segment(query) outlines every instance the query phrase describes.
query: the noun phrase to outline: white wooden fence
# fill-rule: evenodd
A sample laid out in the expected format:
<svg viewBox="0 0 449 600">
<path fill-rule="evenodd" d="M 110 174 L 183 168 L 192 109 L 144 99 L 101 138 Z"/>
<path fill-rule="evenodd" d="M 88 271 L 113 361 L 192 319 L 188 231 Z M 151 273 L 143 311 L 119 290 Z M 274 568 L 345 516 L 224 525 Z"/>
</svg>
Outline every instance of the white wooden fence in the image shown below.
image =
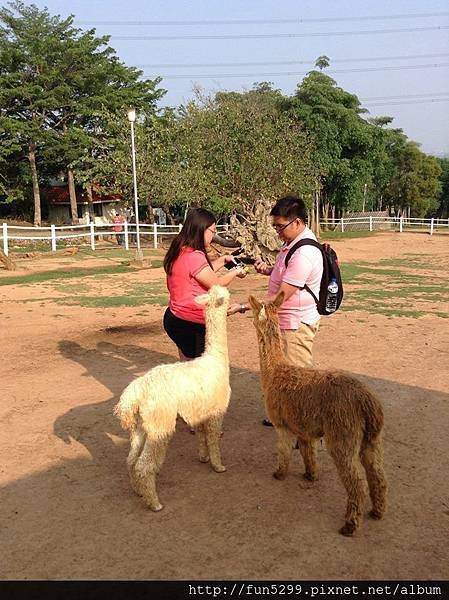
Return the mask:
<svg viewBox="0 0 449 600">
<path fill-rule="evenodd" d="M 137 232 L 135 223 L 125 222 L 121 224 L 123 229 L 120 233 L 113 229 L 118 225 L 113 223 L 99 224 L 59 226 L 52 225 L 48 227 L 24 227 L 3 223 L 0 232 L 0 238 L 3 244 L 3 252 L 8 255 L 11 241 L 22 241 L 27 240 L 31 242 L 49 242 L 52 251 L 56 251 L 58 242 L 77 239 L 84 243 L 90 243 L 91 250 L 95 250 L 98 239 L 106 235 L 116 237 L 117 235 L 122 236 L 124 249 L 128 250 L 130 246 L 135 244 Z M 151 225 L 145 224 L 139 224 L 139 235 L 142 240 L 149 237 L 154 248 L 158 248 L 161 236 L 173 236 L 178 234 L 183 225 L 159 225 L 155 223 Z M 228 225 L 218 225 L 217 232 L 227 231 Z"/>
<path fill-rule="evenodd" d="M 24 227 L 3 223 L 0 233 L 0 238 L 3 243 L 3 252 L 8 256 L 10 241 L 21 240 L 27 240 L 35 242 L 44 241 L 50 242 L 52 252 L 56 251 L 58 242 L 65 240 L 78 239 L 90 244 L 91 249 L 95 250 L 98 238 L 107 235 L 113 236 L 122 235 L 124 248 L 128 250 L 130 246 L 135 244 L 136 234 L 136 224 L 124 222 L 122 232 L 114 232 L 115 223 L 79 225 L 40 227 Z M 386 227 L 401 232 L 405 229 L 414 230 L 427 230 L 431 235 L 436 231 L 449 231 L 449 219 L 422 219 L 416 218 L 364 216 L 360 217 L 344 217 L 340 219 L 330 219 L 321 221 L 321 225 L 333 230 L 344 232 L 348 230 L 367 230 L 372 231 Z M 159 225 L 155 223 L 151 225 L 145 224 L 139 224 L 140 239 L 150 238 L 153 248 L 158 248 L 161 236 L 172 236 L 178 234 L 183 225 Z M 218 225 L 217 232 L 229 231 L 228 225 Z M 232 228 L 229 232 L 232 238 Z"/>
<path fill-rule="evenodd" d="M 367 230 L 372 231 L 387 228 L 390 230 L 397 230 L 401 233 L 404 229 L 417 230 L 428 230 L 431 236 L 436 229 L 449 231 L 449 219 L 426 218 L 387 217 L 383 216 L 373 216 L 348 217 L 343 217 L 339 219 L 330 219 L 321 221 L 321 225 L 326 226 L 332 229 L 343 232 L 348 229 L 353 230 Z"/>
</svg>

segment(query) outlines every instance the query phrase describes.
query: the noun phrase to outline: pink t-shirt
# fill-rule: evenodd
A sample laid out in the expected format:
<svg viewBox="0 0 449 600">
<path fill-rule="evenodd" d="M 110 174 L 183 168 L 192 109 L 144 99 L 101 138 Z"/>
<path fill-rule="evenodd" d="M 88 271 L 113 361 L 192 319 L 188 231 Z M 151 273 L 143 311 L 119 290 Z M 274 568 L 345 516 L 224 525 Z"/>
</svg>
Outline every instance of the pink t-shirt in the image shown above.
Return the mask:
<svg viewBox="0 0 449 600">
<path fill-rule="evenodd" d="M 289 249 L 297 242 L 307 238 L 317 240 L 311 229 L 307 228 L 291 242 L 282 246 L 277 256 L 270 278 L 268 291 L 270 296 L 275 296 L 283 281 L 299 288 L 307 284 L 318 298 L 323 268 L 323 261 L 321 251 L 313 246 L 304 246 L 295 251 L 291 257 L 286 269 L 285 259 Z M 308 324 L 315 324 L 320 318 L 315 301 L 308 291 L 299 289 L 279 308 L 279 321 L 281 330 L 295 330 L 299 328 L 301 322 Z"/>
<path fill-rule="evenodd" d="M 188 247 L 184 247 L 173 264 L 171 272 L 167 277 L 167 286 L 170 296 L 169 307 L 173 314 L 179 318 L 193 322 L 205 324 L 205 317 L 204 306 L 196 303 L 194 298 L 207 292 L 207 288 L 201 285 L 194 277 L 205 267 L 209 265 L 204 252 Z"/>
</svg>

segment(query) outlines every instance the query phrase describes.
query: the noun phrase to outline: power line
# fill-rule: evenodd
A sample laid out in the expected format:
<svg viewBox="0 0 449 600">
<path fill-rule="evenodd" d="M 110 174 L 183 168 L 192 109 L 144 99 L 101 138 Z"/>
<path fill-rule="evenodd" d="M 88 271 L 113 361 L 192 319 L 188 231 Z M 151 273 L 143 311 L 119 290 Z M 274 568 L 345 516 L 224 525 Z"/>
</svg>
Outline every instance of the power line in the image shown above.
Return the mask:
<svg viewBox="0 0 449 600">
<path fill-rule="evenodd" d="M 420 94 L 392 95 L 394 96 L 380 96 L 361 98 L 361 101 L 373 101 L 380 100 L 399 99 L 420 98 L 424 98 L 428 97 L 432 98 L 436 96 L 449 96 L 449 91 L 445 92 L 436 92 Z"/>
<path fill-rule="evenodd" d="M 448 102 L 449 98 L 437 98 L 433 99 L 412 100 L 408 101 L 406 100 L 398 102 L 393 101 L 391 102 L 370 103 L 366 103 L 368 107 L 386 106 L 396 106 L 409 104 L 410 105 L 428 103 Z"/>
<path fill-rule="evenodd" d="M 307 74 L 306 72 L 286 71 L 282 72 L 238 73 L 230 73 L 186 75 L 160 75 L 165 79 L 218 79 L 227 78 L 250 77 L 268 77 L 295 76 L 303 76 Z M 419 65 L 404 65 L 392 66 L 374 67 L 343 69 L 338 69 L 326 71 L 327 74 L 351 73 L 368 72 L 395 70 L 410 70 L 428 68 L 449 67 L 449 63 L 434 63 Z"/>
<path fill-rule="evenodd" d="M 319 37 L 340 36 L 357 35 L 380 34 L 403 33 L 432 31 L 449 29 L 449 25 L 444 25 L 440 26 L 436 26 L 409 28 L 370 30 L 358 30 L 335 32 L 288 33 L 266 34 L 235 34 L 213 35 L 181 35 L 159 36 L 136 36 L 132 35 L 128 36 L 111 36 L 112 39 L 123 41 L 160 41 L 164 40 L 168 41 L 179 40 L 201 40 L 224 39 L 255 39 L 288 38 Z"/>
<path fill-rule="evenodd" d="M 274 66 L 304 64 L 315 64 L 316 58 L 312 59 L 295 61 L 246 62 L 242 63 L 229 62 L 231 63 L 176 63 L 142 64 L 134 65 L 138 68 L 196 68 L 219 67 L 238 67 L 261 66 Z M 435 58 L 448 57 L 449 53 L 435 53 L 433 54 L 411 55 L 385 56 L 381 57 L 346 58 L 340 59 L 332 59 L 330 63 L 363 62 L 375 62 L 385 60 L 398 60 Z"/>
<path fill-rule="evenodd" d="M 115 20 L 89 21 L 77 21 L 81 24 L 99 25 L 128 26 L 161 26 L 220 25 L 242 25 L 283 24 L 319 23 L 334 22 L 357 21 L 391 20 L 400 19 L 428 18 L 443 17 L 449 16 L 449 12 L 438 12 L 434 13 L 419 13 L 369 16 L 335 17 L 305 18 L 257 19 L 212 20 L 194 20 L 162 21 L 140 20 L 135 21 Z"/>
</svg>

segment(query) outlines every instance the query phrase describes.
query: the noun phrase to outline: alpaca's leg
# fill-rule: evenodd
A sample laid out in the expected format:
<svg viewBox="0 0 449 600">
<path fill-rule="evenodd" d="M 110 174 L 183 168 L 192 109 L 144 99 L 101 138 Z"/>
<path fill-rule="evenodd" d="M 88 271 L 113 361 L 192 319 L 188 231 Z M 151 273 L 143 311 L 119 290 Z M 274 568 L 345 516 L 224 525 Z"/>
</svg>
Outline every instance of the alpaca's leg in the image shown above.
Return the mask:
<svg viewBox="0 0 449 600">
<path fill-rule="evenodd" d="M 129 454 L 127 458 L 127 464 L 131 485 L 134 491 L 139 495 L 141 495 L 141 492 L 137 482 L 136 483 L 135 469 L 135 465 L 142 451 L 145 441 L 146 434 L 142 427 L 138 426 L 136 429 L 131 432 L 130 441 L 130 450 Z"/>
<path fill-rule="evenodd" d="M 205 427 L 203 423 L 202 423 L 195 427 L 195 431 L 197 435 L 198 444 L 199 448 L 199 461 L 205 463 L 209 461 L 209 452 L 207 444 Z"/>
<path fill-rule="evenodd" d="M 298 438 L 298 443 L 302 458 L 304 462 L 305 468 L 304 478 L 310 481 L 314 481 L 317 479 L 316 448 L 316 441 L 303 441 Z"/>
<path fill-rule="evenodd" d="M 361 461 L 366 473 L 372 505 L 372 509 L 369 514 L 372 518 L 381 519 L 385 511 L 386 505 L 387 482 L 385 476 L 383 464 L 383 460 L 382 441 L 379 439 L 372 443 L 363 443 L 360 455 Z"/>
<path fill-rule="evenodd" d="M 278 462 L 278 469 L 273 473 L 273 477 L 280 480 L 285 479 L 288 471 L 291 456 L 296 436 L 286 429 L 280 428 L 276 428 L 277 438 Z"/>
<path fill-rule="evenodd" d="M 344 526 L 340 529 L 340 533 L 347 536 L 351 536 L 360 525 L 363 507 L 366 497 L 366 487 L 363 475 L 362 466 L 359 459 L 359 445 L 358 440 L 350 440 L 345 443 L 340 439 L 333 439 L 326 436 L 326 445 L 336 465 L 340 477 L 346 490 L 348 496 L 346 513 Z"/>
<path fill-rule="evenodd" d="M 163 507 L 158 498 L 156 487 L 156 477 L 161 468 L 164 461 L 169 439 L 167 438 L 155 441 L 151 441 L 147 438 L 144 447 L 135 465 L 135 473 L 139 490 L 149 508 L 154 511 L 160 511 Z"/>
<path fill-rule="evenodd" d="M 209 454 L 212 467 L 216 472 L 222 472 L 226 471 L 226 467 L 222 463 L 219 443 L 220 441 L 222 423 L 223 419 L 223 415 L 217 415 L 204 422 L 204 426 Z"/>
</svg>

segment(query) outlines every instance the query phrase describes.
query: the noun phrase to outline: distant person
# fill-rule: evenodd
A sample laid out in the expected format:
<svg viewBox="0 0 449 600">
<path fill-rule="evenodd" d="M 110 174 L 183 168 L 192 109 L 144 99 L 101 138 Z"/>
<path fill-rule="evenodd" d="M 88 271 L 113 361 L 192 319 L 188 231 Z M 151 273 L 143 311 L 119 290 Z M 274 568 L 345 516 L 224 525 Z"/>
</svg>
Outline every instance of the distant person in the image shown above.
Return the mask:
<svg viewBox="0 0 449 600">
<path fill-rule="evenodd" d="M 200 356 L 205 351 L 205 317 L 204 306 L 195 303 L 195 297 L 205 293 L 214 285 L 228 286 L 235 277 L 245 277 L 245 270 L 235 267 L 218 276 L 217 271 L 223 267 L 225 263 L 234 261 L 231 255 L 224 255 L 211 262 L 207 254 L 207 250 L 216 231 L 216 219 L 212 213 L 202 208 L 189 209 L 180 233 L 174 238 L 164 259 L 164 268 L 167 275 L 167 285 L 170 296 L 169 305 L 165 312 L 163 322 L 165 331 L 177 346 L 180 360 L 190 360 Z"/>
<path fill-rule="evenodd" d="M 273 268 L 259 258 L 254 265 L 258 273 L 269 276 L 268 300 L 273 300 L 280 291 L 284 291 L 285 299 L 279 310 L 279 320 L 283 349 L 287 359 L 300 367 L 313 367 L 312 351 L 314 339 L 319 327 L 320 318 L 314 298 L 303 286 L 307 285 L 318 298 L 323 270 L 323 260 L 321 250 L 310 245 L 302 246 L 293 253 L 286 268 L 285 259 L 289 250 L 296 242 L 308 238 L 316 241 L 314 233 L 307 227 L 307 209 L 303 200 L 293 196 L 287 196 L 278 200 L 270 212 L 273 219 L 273 226 L 283 244 L 277 256 Z M 235 303 L 229 307 L 228 314 L 243 313 L 251 309 L 247 303 Z M 264 419 L 264 425 L 271 426 L 271 421 Z"/>
<path fill-rule="evenodd" d="M 116 236 L 116 240 L 118 244 L 118 245 L 122 246 L 124 245 L 123 222 L 124 224 L 125 220 L 124 216 L 119 214 L 115 211 L 114 215 L 112 219 L 114 226 L 113 228 Z"/>
</svg>

